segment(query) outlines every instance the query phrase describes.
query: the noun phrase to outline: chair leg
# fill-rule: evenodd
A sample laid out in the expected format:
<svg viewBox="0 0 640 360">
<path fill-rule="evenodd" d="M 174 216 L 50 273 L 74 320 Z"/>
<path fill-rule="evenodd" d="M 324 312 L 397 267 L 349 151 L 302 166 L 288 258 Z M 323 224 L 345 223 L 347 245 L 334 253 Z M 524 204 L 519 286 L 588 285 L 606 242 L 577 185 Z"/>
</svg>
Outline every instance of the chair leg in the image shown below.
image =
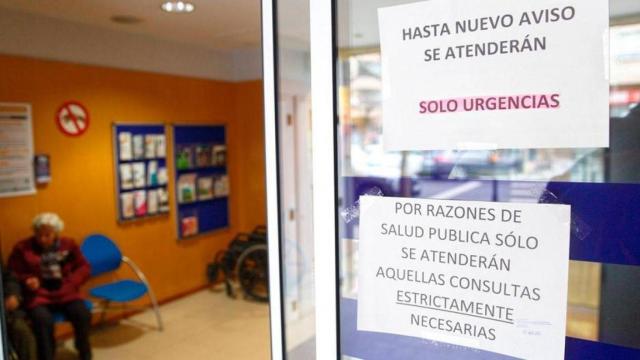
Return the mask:
<svg viewBox="0 0 640 360">
<path fill-rule="evenodd" d="M 102 309 L 100 317 L 99 322 L 100 325 L 104 325 L 106 318 L 106 314 L 108 306 L 109 308 L 110 302 L 109 300 L 103 300 L 102 303 Z"/>
<path fill-rule="evenodd" d="M 158 303 L 157 302 L 156 298 L 153 292 L 149 286 L 148 291 L 148 292 L 152 305 L 156 318 L 156 319 L 158 326 L 159 331 L 163 331 L 163 325 L 161 316 Z"/>
<path fill-rule="evenodd" d="M 149 296 L 154 310 L 157 322 L 159 331 L 163 331 L 163 325 L 161 317 L 157 300 L 153 292 L 149 283 L 146 278 L 142 272 L 134 262 L 126 256 L 122 256 L 122 261 L 128 265 L 134 272 L 139 279 L 145 286 L 147 290 Z"/>
</svg>

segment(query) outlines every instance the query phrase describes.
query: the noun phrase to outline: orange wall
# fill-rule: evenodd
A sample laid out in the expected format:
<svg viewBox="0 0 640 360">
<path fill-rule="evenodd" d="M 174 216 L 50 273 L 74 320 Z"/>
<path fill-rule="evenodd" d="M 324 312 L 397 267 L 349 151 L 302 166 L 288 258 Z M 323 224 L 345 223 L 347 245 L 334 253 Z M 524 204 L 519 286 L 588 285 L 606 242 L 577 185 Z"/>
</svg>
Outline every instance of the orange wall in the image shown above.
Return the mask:
<svg viewBox="0 0 640 360">
<path fill-rule="evenodd" d="M 0 55 L 0 101 L 32 103 L 35 152 L 50 155 L 52 180 L 46 187 L 39 187 L 36 195 L 10 198 L 0 198 L 0 241 L 4 260 L 17 241 L 30 235 L 30 221 L 38 212 L 55 210 L 66 223 L 64 234 L 79 241 L 92 232 L 104 233 L 116 241 L 124 253 L 137 262 L 146 274 L 159 299 L 167 299 L 205 285 L 205 267 L 219 249 L 224 249 L 236 232 L 249 230 L 266 222 L 263 147 L 262 83 L 258 81 L 234 83 L 137 72 Z M 231 229 L 178 242 L 176 239 L 175 208 L 172 177 L 170 184 L 171 214 L 167 216 L 120 225 L 116 222 L 115 183 L 111 130 L 113 122 L 158 123 L 227 124 L 228 168 L 231 188 L 230 209 Z M 83 135 L 75 139 L 64 135 L 57 129 L 54 120 L 55 111 L 62 102 L 70 99 L 80 100 L 87 107 L 91 117 L 90 129 Z M 168 154 L 173 154 L 171 135 L 168 129 Z M 128 276 L 128 272 L 121 271 L 119 275 Z M 169 160 L 169 173 L 173 174 Z"/>
</svg>

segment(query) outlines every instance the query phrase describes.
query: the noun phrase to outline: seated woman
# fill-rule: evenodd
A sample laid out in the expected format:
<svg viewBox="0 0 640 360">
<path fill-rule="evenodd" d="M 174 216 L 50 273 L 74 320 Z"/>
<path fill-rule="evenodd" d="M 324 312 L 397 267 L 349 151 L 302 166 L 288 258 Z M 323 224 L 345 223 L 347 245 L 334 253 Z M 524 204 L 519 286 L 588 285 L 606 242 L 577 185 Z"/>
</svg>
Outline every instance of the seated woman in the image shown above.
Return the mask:
<svg viewBox="0 0 640 360">
<path fill-rule="evenodd" d="M 91 359 L 91 351 L 89 337 L 91 315 L 83 300 L 79 290 L 81 286 L 90 277 L 90 267 L 79 248 L 72 239 L 59 236 L 63 228 L 63 222 L 55 213 L 42 213 L 34 218 L 33 223 L 34 235 L 16 244 L 9 258 L 8 267 L 25 286 L 25 305 L 32 321 L 37 344 L 39 358 L 43 360 L 54 359 L 55 348 L 53 312 L 62 312 L 73 325 L 75 336 L 75 346 L 81 359 Z"/>
</svg>

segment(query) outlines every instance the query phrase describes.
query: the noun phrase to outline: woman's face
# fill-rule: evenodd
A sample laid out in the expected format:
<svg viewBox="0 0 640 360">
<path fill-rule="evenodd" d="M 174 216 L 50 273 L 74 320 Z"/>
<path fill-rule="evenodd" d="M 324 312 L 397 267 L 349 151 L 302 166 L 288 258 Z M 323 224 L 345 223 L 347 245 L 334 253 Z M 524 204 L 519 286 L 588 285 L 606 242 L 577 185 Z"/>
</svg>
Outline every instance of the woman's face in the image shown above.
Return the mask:
<svg viewBox="0 0 640 360">
<path fill-rule="evenodd" d="M 46 225 L 41 225 L 36 231 L 35 236 L 38 244 L 44 248 L 50 248 L 54 243 L 56 238 L 56 234 L 55 230 L 52 226 Z"/>
</svg>

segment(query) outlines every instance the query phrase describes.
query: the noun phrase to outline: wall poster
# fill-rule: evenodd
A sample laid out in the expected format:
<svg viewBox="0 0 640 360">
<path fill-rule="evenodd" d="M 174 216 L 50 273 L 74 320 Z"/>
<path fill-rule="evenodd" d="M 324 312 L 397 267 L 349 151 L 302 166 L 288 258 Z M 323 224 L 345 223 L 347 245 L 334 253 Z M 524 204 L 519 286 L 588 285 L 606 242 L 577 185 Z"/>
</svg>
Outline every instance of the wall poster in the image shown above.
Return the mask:
<svg viewBox="0 0 640 360">
<path fill-rule="evenodd" d="M 360 200 L 361 211 L 359 249 L 357 327 L 359 331 L 370 331 L 409 336 L 527 359 L 561 359 L 564 355 L 568 280 L 570 217 L 570 206 L 557 204 L 526 204 L 362 196 Z"/>
<path fill-rule="evenodd" d="M 36 192 L 34 176 L 34 153 L 31 108 L 31 104 L 17 103 L 0 103 L 0 197 L 5 197 L 34 194 Z"/>
<path fill-rule="evenodd" d="M 609 81 L 608 56 L 609 13 L 607 0 L 582 1 L 576 2 L 552 0 L 528 1 L 485 0 L 473 2 L 462 0 L 433 0 L 378 9 L 383 85 L 383 140 L 386 150 L 490 149 L 607 147 L 609 140 Z"/>
</svg>

